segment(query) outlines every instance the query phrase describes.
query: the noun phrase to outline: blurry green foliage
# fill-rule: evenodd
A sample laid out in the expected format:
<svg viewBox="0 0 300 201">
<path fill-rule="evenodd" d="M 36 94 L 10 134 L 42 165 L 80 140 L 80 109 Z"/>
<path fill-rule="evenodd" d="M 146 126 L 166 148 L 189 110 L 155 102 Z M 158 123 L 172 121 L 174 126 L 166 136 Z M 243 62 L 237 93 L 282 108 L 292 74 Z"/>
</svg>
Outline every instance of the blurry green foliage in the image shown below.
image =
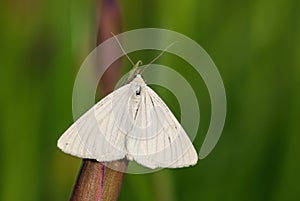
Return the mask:
<svg viewBox="0 0 300 201">
<path fill-rule="evenodd" d="M 273 0 L 241 1 L 235 0 L 223 1 L 219 0 L 163 1 L 139 1 L 120 1 L 123 17 L 124 31 L 138 28 L 155 27 L 170 29 L 186 35 L 199 43 L 210 55 L 218 67 L 225 85 L 228 101 L 228 111 L 226 123 L 222 136 L 214 151 L 194 167 L 177 170 L 167 170 L 147 175 L 126 175 L 121 193 L 120 200 L 166 201 L 171 200 L 202 200 L 209 201 L 270 200 L 275 201 L 298 200 L 300 196 L 300 159 L 299 136 L 300 102 L 300 0 Z M 82 160 L 64 154 L 56 148 L 56 141 L 61 134 L 73 121 L 71 106 L 72 89 L 77 70 L 84 59 L 95 46 L 96 36 L 96 24 L 95 3 L 91 1 L 7 1 L 0 2 L 0 63 L 0 158 L 0 200 L 18 201 L 23 200 L 67 200 Z M 207 90 L 199 78 L 198 81 L 190 81 L 199 98 L 201 113 L 201 127 L 195 142 L 198 151 L 209 123 L 210 107 Z M 170 65 L 187 77 L 193 76 L 193 70 L 180 70 L 185 64 L 181 61 L 176 61 L 168 55 L 161 58 L 163 64 Z M 143 59 L 147 61 L 155 56 L 154 52 L 146 58 L 138 58 L 132 53 L 133 60 Z"/>
</svg>

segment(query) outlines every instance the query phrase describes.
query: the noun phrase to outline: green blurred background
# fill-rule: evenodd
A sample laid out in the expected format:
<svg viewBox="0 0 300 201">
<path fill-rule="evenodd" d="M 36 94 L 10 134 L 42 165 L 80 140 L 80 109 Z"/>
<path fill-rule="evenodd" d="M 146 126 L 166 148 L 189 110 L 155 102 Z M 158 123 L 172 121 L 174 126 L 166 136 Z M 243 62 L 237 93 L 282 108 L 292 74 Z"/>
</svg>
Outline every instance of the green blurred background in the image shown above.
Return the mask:
<svg viewBox="0 0 300 201">
<path fill-rule="evenodd" d="M 120 1 L 123 21 L 123 31 L 139 28 L 152 27 L 170 29 L 186 35 L 200 44 L 210 55 L 218 67 L 224 82 L 227 94 L 228 108 L 226 123 L 222 136 L 216 147 L 208 157 L 198 162 L 195 167 L 175 170 L 164 170 L 153 174 L 141 175 L 126 175 L 119 200 L 167 201 L 194 200 L 217 201 L 263 200 L 286 201 L 299 200 L 300 196 L 300 134 L 300 92 L 300 0 L 226 0 L 157 1 L 135 1 Z M 1 26 L 0 31 L 0 134 L 0 200 L 6 201 L 33 200 L 68 200 L 82 160 L 62 153 L 56 146 L 56 140 L 72 122 L 72 89 L 77 71 L 84 59 L 96 45 L 96 16 L 95 1 L 43 1 L 31 0 L 25 1 L 5 0 L 0 3 Z M 194 144 L 199 149 L 209 123 L 210 106 L 208 96 L 203 82 L 198 90 L 196 82 L 191 82 L 197 93 L 200 104 L 202 125 Z M 166 55 L 164 62 L 174 63 L 174 68 L 180 69 L 179 65 Z M 181 112 L 176 107 L 171 107 L 177 115 Z M 187 77 L 193 73 L 181 72 Z"/>
</svg>

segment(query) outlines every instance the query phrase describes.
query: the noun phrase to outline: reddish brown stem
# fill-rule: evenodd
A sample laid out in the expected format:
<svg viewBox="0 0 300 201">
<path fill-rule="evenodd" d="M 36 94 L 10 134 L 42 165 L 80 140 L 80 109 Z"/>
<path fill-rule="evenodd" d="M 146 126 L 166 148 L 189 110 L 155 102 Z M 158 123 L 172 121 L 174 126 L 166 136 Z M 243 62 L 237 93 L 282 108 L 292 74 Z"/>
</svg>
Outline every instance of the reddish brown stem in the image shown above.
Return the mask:
<svg viewBox="0 0 300 201">
<path fill-rule="evenodd" d="M 116 201 L 119 195 L 123 180 L 124 176 L 124 172 L 126 171 L 127 165 L 127 161 L 123 160 L 111 162 L 110 166 L 113 165 L 123 172 L 116 171 L 107 167 L 101 163 L 94 160 L 84 159 L 83 163 L 76 182 L 71 197 L 70 201 Z"/>
<path fill-rule="evenodd" d="M 84 159 L 83 163 L 79 174 L 70 200 L 75 201 L 116 201 L 119 195 L 123 180 L 127 167 L 127 161 L 123 160 L 111 162 L 109 166 L 117 167 L 120 172 L 110 169 L 103 164 L 94 160 Z M 121 31 L 121 15 L 117 0 L 100 0 L 99 10 L 100 16 L 98 35 L 97 42 L 99 44 L 111 36 L 112 31 L 115 35 Z M 112 91 L 118 78 L 121 65 L 121 61 L 115 61 L 105 73 L 100 81 L 102 92 L 105 95 Z"/>
<path fill-rule="evenodd" d="M 80 171 L 75 185 L 73 191 L 72 195 L 70 200 L 75 201 L 80 201 L 91 200 L 96 201 L 101 200 L 101 196 L 103 191 L 103 184 L 102 184 L 104 176 L 103 165 L 93 160 L 83 160 L 83 163 Z"/>
<path fill-rule="evenodd" d="M 120 9 L 118 5 L 118 1 L 116 0 L 103 0 L 98 2 L 102 2 L 102 6 L 99 6 L 100 9 L 99 14 L 100 12 L 100 17 L 98 33 L 97 42 L 99 44 L 103 42 L 105 40 L 111 37 L 112 37 L 112 33 L 117 34 L 121 32 L 122 26 L 121 14 Z M 113 90 L 114 86 L 118 79 L 121 65 L 121 60 L 118 60 L 112 64 L 106 71 L 100 81 L 100 83 L 103 94 L 107 94 Z"/>
</svg>

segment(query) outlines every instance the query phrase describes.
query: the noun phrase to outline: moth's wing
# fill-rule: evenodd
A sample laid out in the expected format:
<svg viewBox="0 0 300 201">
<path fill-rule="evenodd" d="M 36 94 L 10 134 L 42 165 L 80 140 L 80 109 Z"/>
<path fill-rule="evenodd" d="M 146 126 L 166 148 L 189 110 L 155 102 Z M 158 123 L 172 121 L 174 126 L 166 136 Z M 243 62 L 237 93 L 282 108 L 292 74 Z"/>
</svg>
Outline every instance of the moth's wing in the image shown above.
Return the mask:
<svg viewBox="0 0 300 201">
<path fill-rule="evenodd" d="M 158 167 L 167 168 L 175 168 L 184 167 L 197 164 L 198 156 L 188 136 L 174 115 L 160 97 L 150 88 L 146 85 L 145 91 L 142 95 L 142 99 L 141 104 L 138 110 L 135 125 L 127 137 L 127 144 L 128 154 L 132 156 L 135 161 L 142 165 L 153 169 Z"/>
<path fill-rule="evenodd" d="M 111 161 L 125 158 L 126 153 L 124 145 L 125 145 L 126 122 L 126 118 L 124 118 L 125 121 L 121 123 L 124 129 L 119 126 L 115 126 L 116 122 L 118 123 L 123 120 L 121 118 L 124 114 L 124 103 L 128 102 L 129 96 L 129 84 L 128 84 L 114 91 L 101 100 L 70 126 L 59 139 L 57 145 L 63 152 L 83 158 L 95 159 L 102 162 L 107 161 Z"/>
</svg>

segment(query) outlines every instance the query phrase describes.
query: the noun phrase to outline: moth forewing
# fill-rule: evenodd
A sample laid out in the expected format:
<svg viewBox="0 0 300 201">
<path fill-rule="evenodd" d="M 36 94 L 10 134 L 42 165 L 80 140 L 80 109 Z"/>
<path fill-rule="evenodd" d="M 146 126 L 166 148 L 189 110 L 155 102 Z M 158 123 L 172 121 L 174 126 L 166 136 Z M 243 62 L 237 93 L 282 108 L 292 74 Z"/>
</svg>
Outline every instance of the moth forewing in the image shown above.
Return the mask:
<svg viewBox="0 0 300 201">
<path fill-rule="evenodd" d="M 58 141 L 58 146 L 63 152 L 83 158 L 91 158 L 101 162 L 113 161 L 125 158 L 129 160 L 133 160 L 146 167 L 151 168 L 166 167 L 173 168 L 189 166 L 196 164 L 198 157 L 196 151 L 186 133 L 178 121 L 164 102 L 151 88 L 147 86 L 140 74 L 137 74 L 131 82 L 114 91 L 101 100 L 81 117 L 62 135 Z"/>
</svg>

